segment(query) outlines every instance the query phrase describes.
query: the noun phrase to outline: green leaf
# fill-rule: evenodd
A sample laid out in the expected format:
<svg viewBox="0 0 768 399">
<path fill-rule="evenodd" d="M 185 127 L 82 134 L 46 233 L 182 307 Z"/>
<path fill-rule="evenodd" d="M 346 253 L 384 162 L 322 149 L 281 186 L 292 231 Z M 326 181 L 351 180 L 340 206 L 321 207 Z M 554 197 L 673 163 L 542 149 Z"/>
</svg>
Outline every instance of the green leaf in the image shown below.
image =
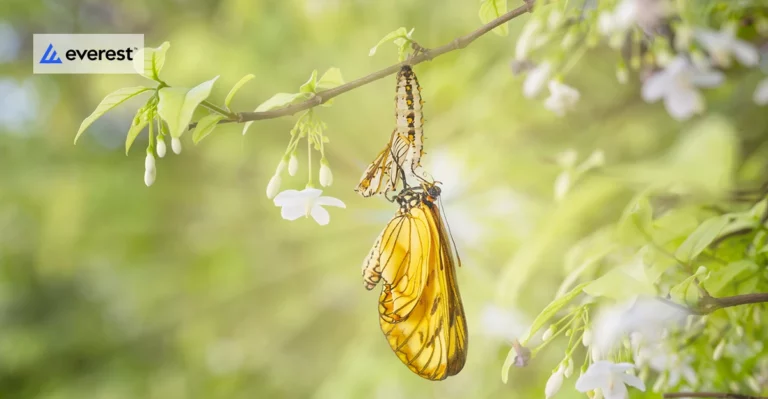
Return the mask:
<svg viewBox="0 0 768 399">
<path fill-rule="evenodd" d="M 327 70 L 317 82 L 316 87 L 317 90 L 325 90 L 330 89 L 336 87 L 345 83 L 341 73 L 340 69 L 334 67 Z"/>
<path fill-rule="evenodd" d="M 676 258 L 684 263 L 688 263 L 703 251 L 714 241 L 729 222 L 729 218 L 726 215 L 714 217 L 706 220 L 680 245 L 675 253 Z"/>
<path fill-rule="evenodd" d="M 530 338 L 540 329 L 561 309 L 580 294 L 582 291 L 590 282 L 586 282 L 575 287 L 570 291 L 564 295 L 556 299 L 544 308 L 544 309 L 534 320 L 529 330 L 523 339 L 519 340 L 524 347 Z M 515 353 L 514 349 L 511 349 L 508 354 L 503 365 L 501 374 L 502 380 L 505 384 L 507 382 L 509 370 L 514 361 Z"/>
<path fill-rule="evenodd" d="M 707 271 L 706 267 L 699 267 L 695 274 L 687 278 L 680 283 L 674 286 L 670 290 L 670 296 L 673 300 L 684 303 L 691 303 L 695 302 L 699 295 L 698 290 L 690 290 L 691 286 L 697 278 L 706 279 Z"/>
<path fill-rule="evenodd" d="M 628 205 L 625 209 L 617 225 L 617 232 L 619 240 L 626 244 L 641 244 L 645 242 L 649 233 L 652 222 L 652 209 L 649 201 L 645 193 L 635 197 Z"/>
<path fill-rule="evenodd" d="M 698 226 L 698 220 L 690 209 L 675 208 L 667 212 L 653 221 L 651 231 L 651 236 L 654 242 L 662 246 L 672 241 L 690 235 Z"/>
<path fill-rule="evenodd" d="M 382 38 L 375 46 L 371 48 L 369 52 L 369 56 L 373 56 L 381 45 L 399 38 L 403 38 L 406 40 L 410 40 L 410 36 L 414 30 L 407 31 L 405 27 L 401 27 L 396 30 L 389 33 Z"/>
<path fill-rule="evenodd" d="M 227 109 L 230 109 L 230 104 L 235 94 L 249 81 L 256 77 L 254 74 L 248 74 L 239 80 L 232 88 L 227 95 L 225 99 L 224 103 Z"/>
<path fill-rule="evenodd" d="M 140 50 L 134 58 L 134 67 L 141 75 L 156 81 L 159 81 L 159 73 L 164 65 L 167 51 L 170 46 L 170 42 L 164 42 L 162 45 L 156 48 L 145 48 Z"/>
<path fill-rule="evenodd" d="M 187 128 L 198 105 L 209 96 L 214 83 L 218 77 L 218 75 L 212 79 L 201 84 L 191 89 L 183 88 L 164 88 L 159 91 L 158 113 L 167 124 L 171 137 L 176 138 L 180 137 Z"/>
<path fill-rule="evenodd" d="M 712 272 L 707 280 L 703 284 L 704 287 L 711 295 L 718 296 L 723 293 L 725 288 L 744 272 L 755 271 L 758 269 L 758 265 L 750 260 L 743 260 L 730 263 L 726 266 L 716 271 Z"/>
<path fill-rule="evenodd" d="M 226 118 L 225 116 L 216 113 L 212 113 L 200 119 L 197 124 L 192 134 L 192 138 L 194 143 L 196 144 L 200 141 L 206 137 L 216 128 L 219 121 Z"/>
<path fill-rule="evenodd" d="M 313 71 L 308 81 L 300 87 L 300 93 L 315 93 L 316 91 L 317 77 L 317 70 L 313 70 Z"/>
<path fill-rule="evenodd" d="M 143 107 L 138 110 L 133 122 L 127 134 L 125 145 L 126 155 L 128 155 L 130 149 L 133 143 L 137 137 L 146 126 L 150 122 L 148 118 L 149 114 L 149 109 Z"/>
<path fill-rule="evenodd" d="M 479 12 L 479 16 L 482 23 L 485 24 L 499 17 L 507 12 L 507 0 L 483 0 Z M 494 33 L 501 36 L 508 36 L 508 27 L 507 23 L 505 23 L 493 29 Z"/>
<path fill-rule="evenodd" d="M 656 292 L 652 285 L 645 281 L 645 275 L 642 280 L 635 278 L 619 267 L 610 271 L 596 280 L 588 284 L 582 291 L 593 297 L 605 297 L 615 299 L 625 299 L 632 296 L 641 295 L 654 295 Z M 638 263 L 641 272 L 644 271 L 643 265 Z"/>
<path fill-rule="evenodd" d="M 74 141 L 76 143 L 81 134 L 96 120 L 110 110 L 118 105 L 139 94 L 154 89 L 147 87 L 140 86 L 138 87 L 133 87 L 123 88 L 107 95 L 96 108 L 91 115 L 84 119 L 80 126 L 75 138 Z"/>
</svg>

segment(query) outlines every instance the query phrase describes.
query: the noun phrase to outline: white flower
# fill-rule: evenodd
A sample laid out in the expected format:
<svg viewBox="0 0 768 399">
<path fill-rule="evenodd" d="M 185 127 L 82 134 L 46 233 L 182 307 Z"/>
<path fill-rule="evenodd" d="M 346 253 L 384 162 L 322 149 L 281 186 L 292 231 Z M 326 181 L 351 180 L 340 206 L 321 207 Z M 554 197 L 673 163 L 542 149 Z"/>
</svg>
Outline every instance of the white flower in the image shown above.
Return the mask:
<svg viewBox="0 0 768 399">
<path fill-rule="evenodd" d="M 267 198 L 271 199 L 275 197 L 276 196 L 280 188 L 281 182 L 281 177 L 277 174 L 275 174 L 270 180 L 266 189 L 266 192 Z"/>
<path fill-rule="evenodd" d="M 323 190 L 312 188 L 306 188 L 302 191 L 292 190 L 287 190 L 280 193 L 274 198 L 275 205 L 281 207 L 281 216 L 287 220 L 295 220 L 302 216 L 308 217 L 311 215 L 316 222 L 321 225 L 328 225 L 330 218 L 328 211 L 323 208 L 323 206 L 332 206 L 345 208 L 345 204 L 341 200 L 332 197 L 320 196 Z"/>
<path fill-rule="evenodd" d="M 609 361 L 597 361 L 590 365 L 585 374 L 581 375 L 576 384 L 576 389 L 581 392 L 585 392 L 600 389 L 606 399 L 624 399 L 628 398 L 628 391 L 626 385 L 645 391 L 645 386 L 642 380 L 636 376 L 625 373 L 633 369 L 634 365 L 627 363 L 620 363 L 616 364 Z"/>
<path fill-rule="evenodd" d="M 604 35 L 615 36 L 620 36 L 635 24 L 646 31 L 654 29 L 663 19 L 670 15 L 672 8 L 668 0 L 624 0 L 611 12 L 604 12 L 599 16 L 598 25 L 599 29 Z"/>
<path fill-rule="evenodd" d="M 298 170 L 298 160 L 295 154 L 292 154 L 289 161 L 288 166 L 288 172 L 290 176 L 295 176 Z"/>
<path fill-rule="evenodd" d="M 538 19 L 533 19 L 524 26 L 518 38 L 515 50 L 515 59 L 519 61 L 526 59 L 531 50 L 535 47 L 536 37 L 543 25 Z"/>
<path fill-rule="evenodd" d="M 147 187 L 151 186 L 154 182 L 156 177 L 156 171 L 155 158 L 151 153 L 147 153 L 145 160 L 145 169 L 144 182 Z"/>
<path fill-rule="evenodd" d="M 327 161 L 321 162 L 321 166 L 319 174 L 319 182 L 323 187 L 327 187 L 331 185 L 333 181 L 333 176 L 330 168 Z"/>
<path fill-rule="evenodd" d="M 721 84 L 724 77 L 722 73 L 715 71 L 700 71 L 681 55 L 677 55 L 665 69 L 648 77 L 642 86 L 642 97 L 647 102 L 655 102 L 663 97 L 665 106 L 670 115 L 678 120 L 685 120 L 695 114 L 703 112 L 705 105 L 703 97 L 696 87 L 714 87 Z"/>
<path fill-rule="evenodd" d="M 673 306 L 655 298 L 647 297 L 639 297 L 616 305 L 601 309 L 597 315 L 593 324 L 594 332 L 594 343 L 600 348 L 601 352 L 606 354 L 618 346 L 621 341 L 633 333 L 639 333 L 646 339 L 657 340 L 661 339 L 660 333 L 667 327 L 683 327 L 689 313 L 681 308 Z"/>
<path fill-rule="evenodd" d="M 560 389 L 562 385 L 564 378 L 564 369 L 561 365 L 550 377 L 547 382 L 545 388 L 545 393 L 546 399 L 548 399 L 555 395 Z"/>
<path fill-rule="evenodd" d="M 179 155 L 182 151 L 182 145 L 180 139 L 175 137 L 176 138 L 172 138 L 171 146 L 174 153 Z"/>
<path fill-rule="evenodd" d="M 163 138 L 160 135 L 157 139 L 156 146 L 156 152 L 158 156 L 158 157 L 162 158 L 165 156 L 166 152 L 166 145 Z"/>
<path fill-rule="evenodd" d="M 635 362 L 639 367 L 647 364 L 653 370 L 664 376 L 663 381 L 657 382 L 669 386 L 677 386 L 683 376 L 689 385 L 694 387 L 698 385 L 698 377 L 691 365 L 692 357 L 683 358 L 672 348 L 667 347 L 664 342 L 644 342 L 642 334 L 637 333 L 633 333 L 631 337 L 631 341 L 634 352 Z"/>
<path fill-rule="evenodd" d="M 716 31 L 705 29 L 696 29 L 694 35 L 697 39 L 710 55 L 716 65 L 727 68 L 731 63 L 731 56 L 735 57 L 740 63 L 746 66 L 757 66 L 760 57 L 756 47 L 748 42 L 741 40 L 736 37 L 735 30 L 730 24 L 722 27 L 720 31 Z"/>
<path fill-rule="evenodd" d="M 768 77 L 759 82 L 754 93 L 753 98 L 754 102 L 759 105 L 764 105 L 768 104 Z"/>
<path fill-rule="evenodd" d="M 523 85 L 523 93 L 525 97 L 532 98 L 539 94 L 543 89 L 545 84 L 550 76 L 552 67 L 549 62 L 543 62 L 530 71 L 528 73 Z"/>
<path fill-rule="evenodd" d="M 580 93 L 575 89 L 556 80 L 550 80 L 548 86 L 550 91 L 550 95 L 545 102 L 545 107 L 561 117 L 574 108 L 580 97 Z"/>
</svg>

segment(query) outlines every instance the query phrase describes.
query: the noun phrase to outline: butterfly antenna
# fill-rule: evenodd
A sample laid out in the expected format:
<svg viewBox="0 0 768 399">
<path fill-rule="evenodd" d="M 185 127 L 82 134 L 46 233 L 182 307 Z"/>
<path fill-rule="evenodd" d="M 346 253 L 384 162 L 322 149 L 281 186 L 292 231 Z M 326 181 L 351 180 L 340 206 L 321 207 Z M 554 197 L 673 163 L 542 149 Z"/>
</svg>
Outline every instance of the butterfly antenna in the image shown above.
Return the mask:
<svg viewBox="0 0 768 399">
<path fill-rule="evenodd" d="M 439 197 L 437 201 L 438 201 L 438 205 L 442 217 L 446 226 L 447 232 L 452 244 L 454 257 L 456 256 L 458 266 L 461 267 L 461 261 L 457 246 L 453 237 L 448 220 L 447 216 L 445 212 L 441 197 Z"/>
</svg>

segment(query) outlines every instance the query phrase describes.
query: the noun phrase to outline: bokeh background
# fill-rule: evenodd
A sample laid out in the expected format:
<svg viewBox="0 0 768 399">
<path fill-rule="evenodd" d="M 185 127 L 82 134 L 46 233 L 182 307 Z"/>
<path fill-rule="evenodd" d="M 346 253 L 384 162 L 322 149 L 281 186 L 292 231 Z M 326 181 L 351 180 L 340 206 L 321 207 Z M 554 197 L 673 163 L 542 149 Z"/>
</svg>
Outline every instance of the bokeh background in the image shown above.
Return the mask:
<svg viewBox="0 0 768 399">
<path fill-rule="evenodd" d="M 329 127 L 326 150 L 336 181 L 324 193 L 344 200 L 348 209 L 331 208 L 331 224 L 323 227 L 306 218 L 288 223 L 265 195 L 265 187 L 286 146 L 295 117 L 257 122 L 244 138 L 240 126 L 223 126 L 196 147 L 185 135 L 183 153 L 158 160 L 157 182 L 150 188 L 143 186 L 144 134 L 127 157 L 123 140 L 138 103 L 124 104 L 95 123 L 74 147 L 72 141 L 80 123 L 111 90 L 145 83 L 137 76 L 31 75 L 32 33 L 144 33 L 147 47 L 172 43 L 162 77 L 172 85 L 190 87 L 220 74 L 210 100 L 220 104 L 230 87 L 248 72 L 257 75 L 236 97 L 234 109 L 248 111 L 277 92 L 295 92 L 313 70 L 338 66 L 349 81 L 397 61 L 394 46 L 385 46 L 372 58 L 367 52 L 383 35 L 399 27 L 415 28 L 414 37 L 424 47 L 437 47 L 480 26 L 477 1 L 280 0 L 73 1 L 3 0 L 0 4 L 0 396 L 10 398 L 542 398 L 544 383 L 558 360 L 557 348 L 543 352 L 528 368 L 513 370 L 509 385 L 502 384 L 499 373 L 510 342 L 552 298 L 563 277 L 563 255 L 576 239 L 616 220 L 637 187 L 616 177 L 594 176 L 582 180 L 562 202 L 553 200 L 553 183 L 560 169 L 555 160 L 558 153 L 574 148 L 582 159 L 597 148 L 604 151 L 608 165 L 638 165 L 633 174 L 665 156 L 691 124 L 671 120 L 660 104 L 645 104 L 639 97 L 639 84 L 620 85 L 615 79 L 616 52 L 595 48 L 566 79 L 583 94 L 575 112 L 562 119 L 521 95 L 521 77 L 513 75 L 510 66 L 516 34 L 528 16 L 511 21 L 509 38 L 487 34 L 465 49 L 417 66 L 425 100 L 426 167 L 444 186 L 446 213 L 465 265 L 457 272 L 469 322 L 470 341 L 467 365 L 459 375 L 437 384 L 412 375 L 392 354 L 377 325 L 377 293 L 364 290 L 359 265 L 395 208 L 383 199 L 362 199 L 352 191 L 363 169 L 384 145 L 393 126 L 393 76 L 337 97 L 332 107 L 317 110 Z M 710 112 L 721 114 L 738 137 L 738 161 L 751 165 L 739 178 L 747 184 L 757 182 L 764 171 L 766 116 L 750 99 L 760 73 L 735 69 L 724 87 L 707 92 Z M 302 189 L 307 179 L 302 152 L 299 176 L 283 180 L 283 188 Z M 582 397 L 568 387 L 559 397 Z"/>
</svg>

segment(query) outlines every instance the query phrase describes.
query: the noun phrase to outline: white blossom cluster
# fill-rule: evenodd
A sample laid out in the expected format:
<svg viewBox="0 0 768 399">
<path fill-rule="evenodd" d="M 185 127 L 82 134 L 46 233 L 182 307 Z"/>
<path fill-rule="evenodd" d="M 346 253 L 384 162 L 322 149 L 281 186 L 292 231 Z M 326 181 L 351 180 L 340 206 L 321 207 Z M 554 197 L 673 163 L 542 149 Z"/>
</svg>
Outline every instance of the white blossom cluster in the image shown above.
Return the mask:
<svg viewBox="0 0 768 399">
<path fill-rule="evenodd" d="M 744 24 L 735 11 L 721 17 L 716 15 L 718 8 L 699 2 L 664 0 L 602 0 L 598 2 L 587 2 L 584 7 L 568 7 L 567 2 L 556 2 L 539 5 L 520 33 L 515 50 L 515 65 L 529 65 L 522 90 L 525 97 L 536 98 L 547 88 L 550 94 L 544 101 L 544 107 L 561 117 L 575 109 L 580 98 L 580 91 L 564 82 L 565 77 L 587 50 L 604 42 L 624 55 L 617 65 L 616 77 L 620 83 L 628 83 L 631 69 L 635 70 L 642 83 L 641 97 L 650 104 L 662 100 L 666 111 L 676 120 L 686 120 L 707 110 L 702 89 L 718 88 L 725 80 L 725 72 L 734 68 L 757 68 L 760 63 L 760 52 L 754 42 L 745 40 L 739 36 Z M 759 105 L 768 105 L 768 77 L 759 83 L 753 93 L 754 102 Z M 710 20 L 725 20 L 717 26 L 708 26 L 690 16 L 711 9 Z M 760 36 L 768 36 L 768 20 L 753 21 L 744 11 L 744 18 L 756 26 Z"/>
</svg>

